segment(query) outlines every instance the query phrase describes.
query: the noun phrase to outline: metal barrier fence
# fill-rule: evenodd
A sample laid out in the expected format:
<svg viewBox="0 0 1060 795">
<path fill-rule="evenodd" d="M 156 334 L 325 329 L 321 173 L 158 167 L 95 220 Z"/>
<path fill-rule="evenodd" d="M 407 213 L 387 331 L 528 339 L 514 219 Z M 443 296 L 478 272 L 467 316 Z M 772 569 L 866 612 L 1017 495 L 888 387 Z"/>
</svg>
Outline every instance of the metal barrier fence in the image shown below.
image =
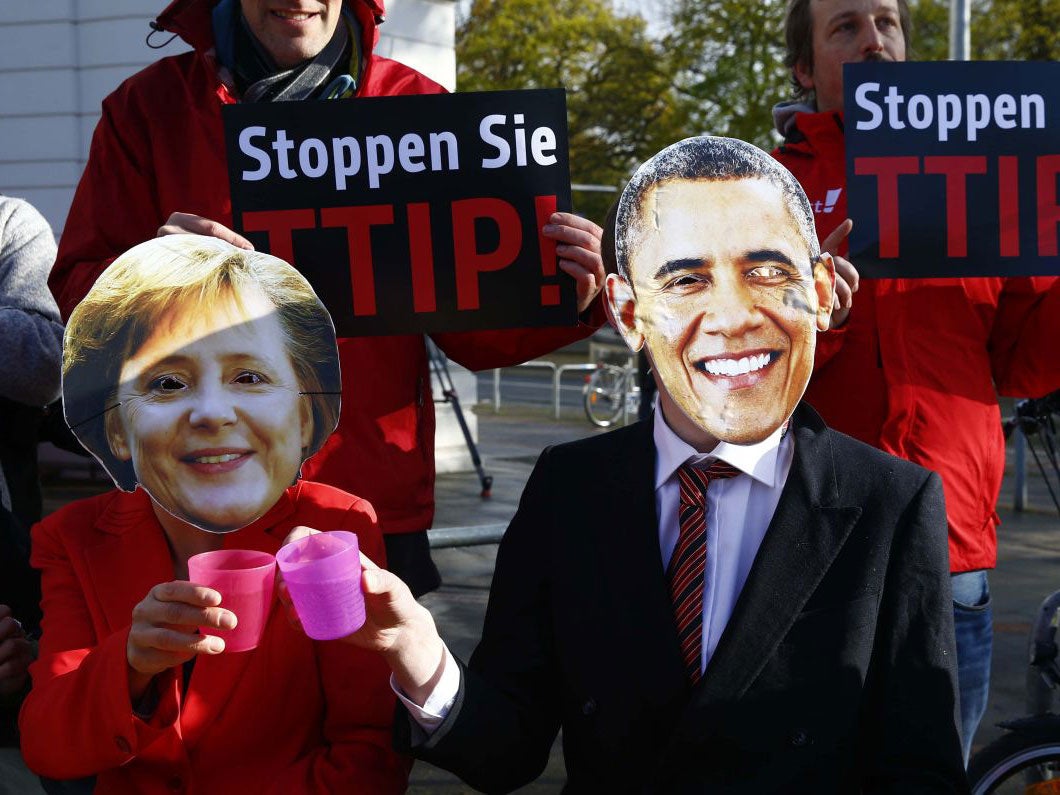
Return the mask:
<svg viewBox="0 0 1060 795">
<path fill-rule="evenodd" d="M 493 369 L 493 395 L 494 411 L 499 413 L 501 402 L 501 393 L 500 389 L 501 379 L 501 368 Z M 533 360 L 515 366 L 521 368 L 545 368 L 551 370 L 553 374 L 553 382 L 555 379 L 556 364 L 550 361 L 540 360 Z"/>
<path fill-rule="evenodd" d="M 521 368 L 544 368 L 550 370 L 552 374 L 553 408 L 554 418 L 560 419 L 560 392 L 562 379 L 564 375 L 570 372 L 589 372 L 596 369 L 597 365 L 589 363 L 581 364 L 567 364 L 557 366 L 554 362 L 543 360 L 535 360 L 515 366 Z M 495 412 L 499 412 L 501 404 L 501 394 L 500 390 L 501 378 L 501 368 L 493 369 L 493 403 Z"/>
<path fill-rule="evenodd" d="M 428 530 L 429 545 L 433 549 L 450 548 L 491 544 L 499 543 L 507 528 L 507 524 L 490 524 L 486 525 L 440 528 Z"/>
<path fill-rule="evenodd" d="M 1016 512 L 1024 511 L 1028 505 L 1026 440 L 1022 432 L 1017 427 L 1013 433 L 1014 459 L 1013 507 Z M 558 420 L 560 416 L 560 392 L 563 376 L 570 372 L 591 372 L 599 366 L 593 363 L 557 365 L 553 362 L 545 360 L 534 360 L 514 366 L 521 368 L 540 368 L 549 370 L 551 374 L 553 397 L 553 415 Z M 499 412 L 501 405 L 501 368 L 493 369 L 493 404 L 495 412 Z M 442 546 L 463 546 L 469 543 L 449 543 L 445 541 Z M 499 535 L 496 541 L 485 541 L 473 543 L 496 543 L 499 539 Z M 473 530 L 476 528 L 454 528 L 454 530 Z"/>
</svg>

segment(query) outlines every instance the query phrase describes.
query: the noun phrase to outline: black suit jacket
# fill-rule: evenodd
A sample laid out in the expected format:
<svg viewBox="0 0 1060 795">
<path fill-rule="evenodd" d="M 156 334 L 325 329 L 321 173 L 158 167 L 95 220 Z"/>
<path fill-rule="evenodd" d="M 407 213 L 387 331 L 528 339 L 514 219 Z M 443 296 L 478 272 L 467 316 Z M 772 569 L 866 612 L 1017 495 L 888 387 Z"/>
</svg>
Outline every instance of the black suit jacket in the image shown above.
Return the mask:
<svg viewBox="0 0 1060 795">
<path fill-rule="evenodd" d="M 658 540 L 654 492 L 654 448 L 650 421 L 543 452 L 500 548 L 481 642 L 463 673 L 457 702 L 440 728 L 412 752 L 487 792 L 507 791 L 534 779 L 542 771 L 558 728 L 562 726 L 569 792 L 748 793 L 964 792 L 966 788 L 955 720 L 956 678 L 945 515 L 940 477 L 826 428 L 813 410 L 801 405 L 793 417 L 794 460 L 777 509 L 724 634 L 698 686 L 686 685 Z M 408 718 L 401 716 L 398 741 L 407 745 Z"/>
</svg>

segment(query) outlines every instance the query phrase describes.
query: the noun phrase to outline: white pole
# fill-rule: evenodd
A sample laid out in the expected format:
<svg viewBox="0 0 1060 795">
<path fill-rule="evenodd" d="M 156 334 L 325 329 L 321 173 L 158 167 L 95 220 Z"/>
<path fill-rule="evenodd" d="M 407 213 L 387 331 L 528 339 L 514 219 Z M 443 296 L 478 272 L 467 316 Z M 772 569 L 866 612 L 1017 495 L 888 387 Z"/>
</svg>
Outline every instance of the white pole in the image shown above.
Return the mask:
<svg viewBox="0 0 1060 795">
<path fill-rule="evenodd" d="M 970 59 L 970 0 L 950 0 L 950 21 L 949 60 L 965 61 Z"/>
</svg>

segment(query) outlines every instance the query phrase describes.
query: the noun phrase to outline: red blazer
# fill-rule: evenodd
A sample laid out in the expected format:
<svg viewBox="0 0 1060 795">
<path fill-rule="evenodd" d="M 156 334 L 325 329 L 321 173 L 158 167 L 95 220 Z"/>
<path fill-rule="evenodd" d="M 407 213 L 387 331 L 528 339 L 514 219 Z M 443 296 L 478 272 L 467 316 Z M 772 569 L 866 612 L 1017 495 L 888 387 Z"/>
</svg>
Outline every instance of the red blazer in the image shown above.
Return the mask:
<svg viewBox="0 0 1060 795">
<path fill-rule="evenodd" d="M 253 651 L 198 658 L 185 691 L 179 667 L 159 676 L 160 704 L 149 722 L 135 716 L 128 693 L 126 647 L 132 609 L 154 585 L 175 579 L 169 548 L 144 491 L 114 492 L 69 504 L 34 527 L 32 562 L 42 573 L 43 632 L 39 659 L 31 668 L 33 687 L 20 715 L 23 754 L 30 768 L 48 778 L 66 779 L 97 775 L 96 793 L 333 793 L 400 793 L 406 788 L 409 762 L 391 750 L 391 725 L 395 699 L 388 683 L 389 670 L 379 656 L 339 642 L 314 642 L 289 624 L 280 605 L 275 601 L 260 646 Z M 225 547 L 274 552 L 295 525 L 356 531 L 363 551 L 378 562 L 385 556 L 373 509 L 366 501 L 322 484 L 303 481 L 287 490 L 277 505 L 253 525 L 225 536 Z"/>
</svg>

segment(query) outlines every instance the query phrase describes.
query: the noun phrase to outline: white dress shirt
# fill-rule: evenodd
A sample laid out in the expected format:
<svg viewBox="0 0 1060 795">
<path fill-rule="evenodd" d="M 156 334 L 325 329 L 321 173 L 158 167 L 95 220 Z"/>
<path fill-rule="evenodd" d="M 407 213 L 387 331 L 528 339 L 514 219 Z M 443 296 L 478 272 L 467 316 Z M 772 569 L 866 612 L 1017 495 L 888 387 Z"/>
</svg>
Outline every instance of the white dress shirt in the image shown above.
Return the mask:
<svg viewBox="0 0 1060 795">
<path fill-rule="evenodd" d="M 701 454 L 672 432 L 656 404 L 653 434 L 656 449 L 655 494 L 662 565 L 665 572 L 679 535 L 679 511 L 680 488 L 676 472 L 683 463 L 720 459 L 740 470 L 741 474 L 728 479 L 711 481 L 707 490 L 707 554 L 704 574 L 702 666 L 705 670 L 730 617 L 776 508 L 792 462 L 793 446 L 790 434 L 785 433 L 786 425 L 761 442 L 750 445 L 737 445 L 721 442 L 708 454 Z M 410 701 L 391 676 L 391 687 L 418 725 L 428 737 L 442 722 L 454 703 L 459 687 L 459 668 L 446 646 L 442 676 L 422 707 Z"/>
<path fill-rule="evenodd" d="M 654 440 L 656 448 L 655 495 L 662 565 L 665 572 L 678 539 L 680 490 L 677 469 L 686 462 L 703 462 L 706 467 L 715 459 L 721 459 L 742 472 L 731 478 L 711 481 L 707 489 L 706 526 L 706 557 L 704 573 L 701 671 L 705 670 L 731 615 L 776 508 L 792 462 L 793 448 L 791 437 L 781 427 L 760 443 L 749 445 L 737 445 L 721 442 L 708 454 L 700 454 L 672 431 L 657 408 L 654 417 Z"/>
</svg>

